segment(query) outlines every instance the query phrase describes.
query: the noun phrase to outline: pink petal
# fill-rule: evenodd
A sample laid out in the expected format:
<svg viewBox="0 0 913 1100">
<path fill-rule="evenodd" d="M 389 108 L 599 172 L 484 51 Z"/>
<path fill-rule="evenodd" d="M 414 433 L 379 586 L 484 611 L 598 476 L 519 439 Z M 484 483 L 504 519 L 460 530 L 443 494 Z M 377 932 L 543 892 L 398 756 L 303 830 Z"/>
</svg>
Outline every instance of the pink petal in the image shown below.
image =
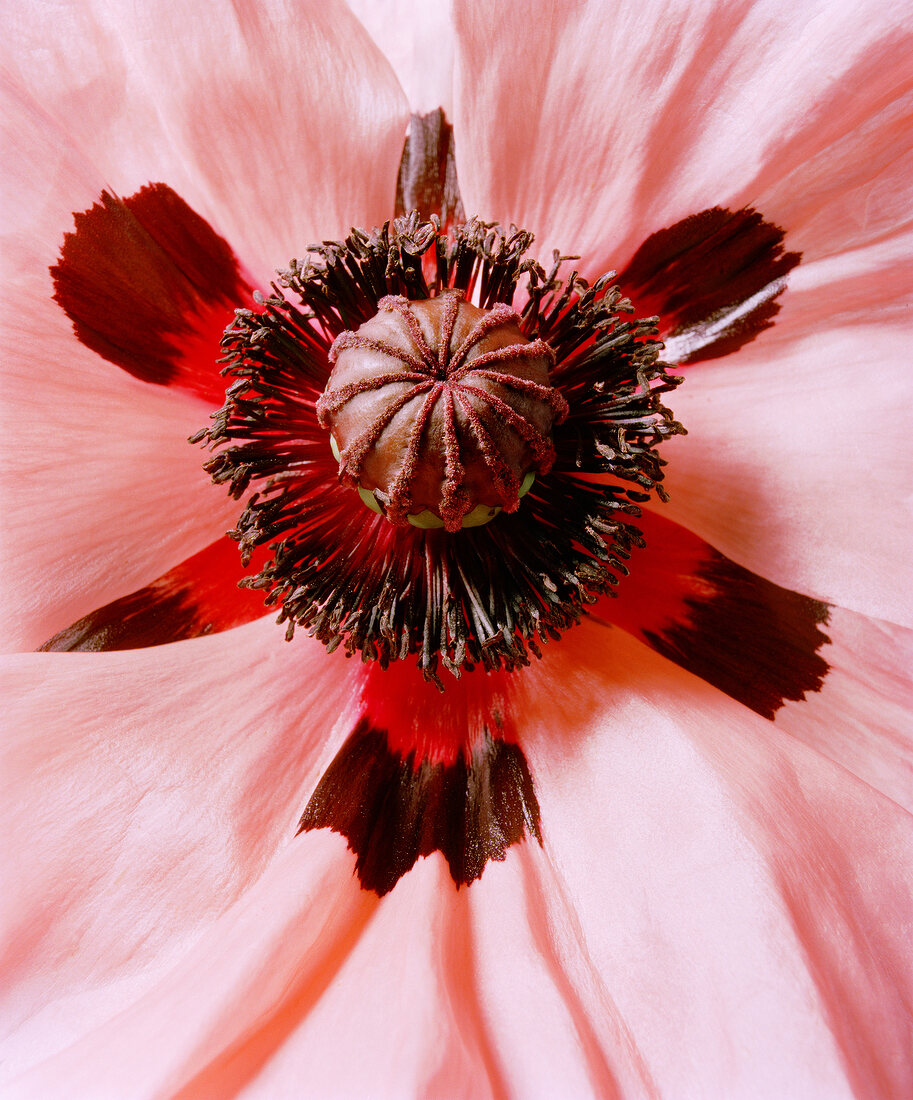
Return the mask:
<svg viewBox="0 0 913 1100">
<path fill-rule="evenodd" d="M 526 845 L 522 854 L 536 865 L 539 884 L 530 895 L 566 976 L 568 1006 L 583 1002 L 585 1020 L 621 1020 L 661 1095 L 902 1097 L 913 1089 L 913 1038 L 908 1008 L 913 986 L 908 944 L 911 825 L 909 815 L 842 768 L 620 635 L 603 644 L 586 625 L 567 637 L 580 657 L 577 674 L 563 646 L 564 690 L 545 714 L 531 709 L 537 691 L 525 677 L 517 704 L 527 703 L 529 756 L 538 778 L 543 814 L 544 851 Z M 599 704 L 586 716 L 579 701 L 595 679 L 587 654 L 599 648 Z M 630 1073 L 631 1056 L 620 1057 L 608 1044 L 602 1049 L 622 1080 Z M 508 1031 L 502 1010 L 492 1026 Z M 515 976 L 505 971 L 500 980 L 506 991 Z M 489 875 L 479 886 L 484 893 L 496 881 Z"/>
<path fill-rule="evenodd" d="M 54 263 L 63 233 L 72 227 L 72 212 L 89 208 L 107 186 L 128 195 L 155 178 L 185 179 L 186 173 L 161 131 L 153 103 L 129 80 L 117 42 L 104 34 L 84 7 L 61 10 L 31 5 L 14 26 L 3 29 L 3 60 L 9 76 L 0 81 L 0 116 L 7 155 L 4 174 L 8 190 L 4 207 L 4 259 L 15 276 L 35 275 Z"/>
<path fill-rule="evenodd" d="M 174 404 L 101 370 L 75 346 L 46 274 L 74 211 L 90 206 L 106 184 L 128 193 L 157 176 L 181 180 L 215 220 L 229 201 L 215 194 L 214 172 L 234 203 L 230 210 L 247 235 L 256 224 L 286 240 L 281 248 L 249 249 L 263 277 L 316 237 L 339 234 L 355 221 L 381 220 L 390 213 L 406 112 L 392 76 L 351 16 L 332 5 L 293 14 L 273 37 L 276 50 L 260 51 L 264 29 L 253 15 L 242 32 L 234 16 L 208 9 L 205 17 L 232 41 L 191 33 L 183 18 L 180 34 L 152 36 L 167 52 L 158 75 L 173 96 L 193 96 L 173 106 L 185 128 L 235 108 L 255 102 L 251 81 L 272 89 L 260 102 L 281 97 L 283 110 L 267 110 L 255 127 L 233 127 L 220 148 L 212 133 L 191 157 L 191 136 L 180 148 L 175 130 L 158 124 L 168 98 L 155 84 L 144 87 L 138 58 L 125 54 L 120 34 L 81 12 L 54 13 L 44 7 L 15 16 L 4 41 L 15 80 L 5 87 L 11 171 L 10 235 L 3 252 L 24 296 L 12 306 L 13 352 L 22 364 L 5 395 L 12 419 L 8 459 L 18 476 L 5 478 L 11 547 L 8 646 L 35 646 L 92 609 L 150 582 L 229 527 L 237 509 L 207 485 L 200 469 L 200 453 L 185 445 L 186 436 L 205 424 L 210 409 L 181 402 Z M 294 28 L 315 44 L 308 66 L 275 56 L 292 43 Z M 193 86 L 205 77 L 198 58 L 188 61 L 180 49 L 196 41 L 211 46 L 219 58 L 207 58 L 206 90 Z M 266 174 L 273 185 L 257 193 L 243 197 L 245 173 Z M 300 124 L 292 141 L 285 129 L 280 143 L 266 121 Z M 347 129 L 327 107 L 329 101 L 350 118 Z M 299 115 L 321 119 L 319 133 L 304 125 Z M 261 54 L 274 65 L 267 73 L 256 69 Z M 340 156 L 331 155 L 331 137 L 346 147 Z M 283 219 L 282 203 L 293 205 L 295 217 Z M 356 65 L 353 53 L 363 48 L 368 60 Z M 232 141 L 246 142 L 240 162 Z M 246 63 L 223 52 L 230 44 Z M 329 194 L 340 208 L 327 215 Z M 49 457 L 47 439 L 55 439 L 57 451 Z M 284 199 L 274 191 L 286 183 Z"/>
<path fill-rule="evenodd" d="M 828 81 L 826 93 L 803 117 L 796 133 L 783 133 L 777 161 L 769 163 L 754 185 L 757 204 L 775 220 L 788 227 L 790 246 L 802 250 L 808 260 L 835 256 L 851 250 L 873 246 L 905 229 L 910 230 L 913 169 L 913 82 L 908 59 L 913 40 L 910 13 L 884 6 L 874 11 L 858 8 L 849 13 L 854 25 L 837 30 L 858 53 L 847 71 Z M 865 24 L 861 43 L 856 19 Z"/>
<path fill-rule="evenodd" d="M 805 331 L 841 324 L 871 321 L 875 316 L 880 323 L 905 322 L 913 294 L 913 230 L 900 226 L 875 243 L 802 264 L 789 275 L 788 298 L 782 299 L 791 307 L 785 318 L 792 316 Z"/>
<path fill-rule="evenodd" d="M 783 1095 L 902 1095 L 910 1069 L 898 1004 L 908 979 L 901 970 L 904 899 L 892 880 L 910 825 L 890 804 L 836 766 L 623 636 L 592 624 L 579 627 L 513 684 L 509 705 L 521 714 L 547 812 L 545 852 L 529 842 L 514 848 L 467 893 L 444 888 L 446 873 L 437 855 L 421 862 L 382 903 L 352 887 L 343 841 L 323 831 L 297 839 L 267 864 L 301 775 L 315 776 L 313 742 L 300 748 L 298 768 L 288 768 L 289 736 L 298 744 L 298 717 L 346 709 L 342 690 L 328 701 L 318 665 L 264 658 L 247 668 L 233 654 L 256 651 L 265 623 L 230 634 L 151 652 L 172 656 L 160 666 L 145 665 L 136 715 L 46 761 L 45 776 L 100 757 L 94 744 L 113 744 L 134 794 L 153 782 L 142 830 L 136 806 L 129 814 L 132 863 L 114 860 L 103 935 L 67 911 L 81 938 L 76 954 L 46 937 L 37 954 L 53 972 L 18 990 L 25 1020 L 10 1045 L 10 1070 L 30 1069 L 9 1094 L 52 1095 L 65 1086 L 106 1094 L 222 1096 L 243 1087 L 250 1096 L 294 1095 L 304 1065 L 315 1094 L 553 1095 L 572 1081 L 579 1092 L 607 1095 Z M 36 897 L 51 902 L 24 926 L 46 930 L 58 896 L 80 900 L 71 883 L 87 852 L 123 851 L 121 833 L 102 845 L 80 827 L 79 781 L 65 808 L 81 856 L 60 850 L 60 815 L 49 800 L 47 845 L 59 862 L 35 886 Z M 158 694 L 180 726 L 153 739 L 156 773 L 138 785 L 135 746 Z M 135 915 L 149 898 L 149 866 L 157 867 L 152 905 L 172 905 L 171 918 Z M 174 673 L 188 653 L 204 654 L 194 676 Z M 98 812 L 99 825 L 119 817 L 110 796 Z M 46 697 L 50 708 L 72 684 L 62 680 Z M 246 841 L 218 847 L 219 828 Z M 265 745 L 250 728 L 282 731 Z M 42 672 L 35 657 L 19 660 L 24 671 Z M 314 699 L 299 700 L 302 683 L 314 684 Z M 274 706 L 275 685 L 295 683 Z M 185 853 L 168 874 L 169 852 Z"/>
<path fill-rule="evenodd" d="M 407 114 L 406 102 L 389 66 L 344 3 L 302 5 L 278 1 L 240 10 L 226 1 L 191 10 L 164 2 L 134 7 L 100 5 L 96 12 L 39 8 L 14 18 L 3 43 L 18 85 L 56 121 L 113 190 L 127 195 L 152 179 L 167 182 L 231 244 L 260 281 L 316 239 L 343 236 L 353 224 L 380 224 L 389 214 Z M 85 195 L 75 195 L 70 210 L 85 208 Z"/>
<path fill-rule="evenodd" d="M 597 618 L 621 627 L 651 647 L 764 716 L 906 808 L 913 809 L 913 744 L 908 711 L 913 695 L 913 633 L 892 623 L 871 619 L 839 607 L 828 607 L 774 586 L 723 559 L 697 537 L 653 512 L 639 520 L 648 544 L 632 557 L 630 575 L 621 582 L 615 599 L 604 599 L 590 611 Z"/>
<path fill-rule="evenodd" d="M 256 573 L 256 564 L 244 570 L 237 544 L 226 536 L 222 537 L 141 589 L 92 611 L 43 643 L 40 649 L 51 652 L 126 650 L 156 646 L 226 630 L 277 612 L 266 607 L 263 592 L 240 586 L 240 582 Z"/>
<path fill-rule="evenodd" d="M 411 110 L 418 113 L 427 113 L 441 107 L 450 119 L 453 113 L 453 66 L 454 38 L 452 20 L 452 0 L 386 0 L 382 5 L 373 0 L 347 0 L 348 4 L 392 66 L 407 96 Z"/>
<path fill-rule="evenodd" d="M 109 986 L 116 1004 L 116 990 L 141 968 L 174 957 L 257 880 L 278 849 L 294 842 L 296 821 L 323 767 L 326 741 L 338 723 L 342 732 L 353 725 L 357 668 L 303 637 L 288 645 L 272 622 L 263 620 L 224 634 L 157 648 L 110 654 L 37 654 L 6 658 L 3 691 L 9 735 L 6 740 L 4 821 L 10 888 L 6 895 L 5 969 L 12 999 L 5 1014 L 15 1025 L 54 1000 L 65 1016 L 70 997 Z M 77 1013 L 67 1028 L 84 1027 Z M 343 874 L 351 876 L 351 857 Z"/>
<path fill-rule="evenodd" d="M 664 513 L 700 535 L 730 558 L 778 584 L 872 616 L 908 625 L 913 621 L 910 592 L 896 582 L 912 564 L 907 489 L 913 475 L 905 431 L 892 428 L 894 410 L 907 407 L 913 397 L 907 364 L 909 342 L 903 324 L 856 324 L 811 334 L 805 329 L 801 309 L 786 292 L 781 318 L 766 338 L 742 349 L 738 356 L 700 365 L 673 397 L 675 412 L 690 434 L 670 441 L 664 449 L 671 502 Z"/>
<path fill-rule="evenodd" d="M 10 1096 L 51 1095 L 65 1086 L 79 1094 L 201 1097 L 244 1094 L 265 1097 L 298 1095 L 304 1073 L 308 1095 L 427 1095 L 426 1078 L 438 1077 L 446 1095 L 479 1095 L 486 1078 L 435 974 L 441 967 L 441 931 L 446 935 L 448 910 L 464 901 L 450 888 L 443 892 L 440 864 L 426 862 L 385 902 L 359 889 L 347 874 L 349 860 L 342 841 L 328 832 L 302 838 L 277 856 L 254 885 L 168 967 L 158 963 L 130 981 L 104 990 L 78 996 L 64 1021 L 47 1011 L 15 1037 L 20 1044 L 47 1042 L 46 1028 L 60 1035 L 78 1014 L 94 1013 L 96 1028 L 83 1027 L 74 1044 L 36 1065 L 8 1085 Z M 22 1067 L 34 1051 L 22 1052 Z"/>
<path fill-rule="evenodd" d="M 628 269 L 619 277 L 641 311 L 662 313 L 664 357 L 677 364 L 728 353 L 754 337 L 759 329 L 752 319 L 768 327 L 784 303 L 789 306 L 786 313 L 776 318 L 779 338 L 790 334 L 799 340 L 814 332 L 858 323 L 905 324 L 913 294 L 913 231 L 901 225 L 878 241 L 834 256 L 827 256 L 800 263 L 784 276 L 778 275 L 746 301 L 743 297 L 695 326 L 684 325 L 682 331 L 669 335 L 666 327 L 678 308 L 701 304 L 699 281 L 690 292 L 686 287 L 678 292 L 672 309 L 667 309 L 661 294 L 652 300 L 641 297 L 640 288 L 627 283 Z M 751 279 L 749 290 L 771 270 L 758 256 L 741 275 Z M 658 276 L 661 291 L 667 289 L 668 281 L 662 273 Z M 717 279 L 721 273 L 714 255 L 711 262 Z"/>
<path fill-rule="evenodd" d="M 28 281 L 25 291 L 8 296 L 3 445 L 4 523 L 8 543 L 2 627 L 5 648 L 34 648 L 81 616 L 148 583 L 228 529 L 238 514 L 238 505 L 213 488 L 202 468 L 203 452 L 186 444 L 187 436 L 207 423 L 210 409 L 199 400 L 146 385 L 103 362 L 74 339 L 68 319 L 50 297 L 50 276 L 40 275 Z"/>
<path fill-rule="evenodd" d="M 771 326 L 781 307 L 777 300 L 785 288 L 788 276 L 801 261 L 801 254 L 784 250 L 784 232 L 750 207 L 736 212 L 717 206 L 695 214 L 646 238 L 617 280 L 642 316 L 659 315 L 658 332 L 666 347 L 665 357 L 677 365 L 731 354 Z"/>
<path fill-rule="evenodd" d="M 832 643 L 821 651 L 831 667 L 820 692 L 800 703 L 788 702 L 775 718 L 778 726 L 847 770 L 913 813 L 913 729 L 908 708 L 913 700 L 913 633 L 894 624 L 871 619 L 840 608 L 832 608 L 827 628 Z"/>
<path fill-rule="evenodd" d="M 493 1095 L 532 1096 L 596 1096 L 610 1098 L 658 1096 L 651 1071 L 611 993 L 612 975 L 600 973 L 592 964 L 583 931 L 556 877 L 542 872 L 548 865 L 539 846 L 525 844 L 504 864 L 495 865 L 467 898 L 465 915 L 455 906 L 447 941 L 463 947 L 463 959 L 452 946 L 449 985 L 454 1002 L 463 1006 L 463 1030 L 483 1037 Z"/>
<path fill-rule="evenodd" d="M 538 5 L 500 1 L 456 6 L 455 124 L 457 161 L 466 210 L 505 222 L 514 221 L 536 233 L 539 254 L 547 258 L 554 247 L 583 254 L 586 274 L 624 265 L 646 236 L 695 212 L 720 204 L 735 209 L 752 204 L 787 230 L 798 229 L 796 244 L 811 258 L 878 238 L 909 205 L 911 173 L 900 155 L 911 148 L 903 98 L 909 87 L 910 14 L 878 1 L 823 11 L 778 0 L 747 4 L 685 3 Z"/>
<path fill-rule="evenodd" d="M 49 268 L 56 262 L 63 233 L 72 226 L 72 210 L 91 206 L 105 182 L 49 117 L 8 86 L 0 84 L 1 115 L 10 152 L 5 172 L 10 189 L 2 247 L 6 341 L 2 441 L 4 529 L 8 539 L 2 601 L 3 649 L 33 648 L 96 607 L 134 591 L 222 534 L 236 519 L 239 508 L 212 487 L 201 468 L 205 455 L 186 443 L 187 436 L 206 425 L 212 406 L 182 395 L 164 393 L 135 381 L 88 351 L 74 338 L 71 323 L 55 300 Z"/>
<path fill-rule="evenodd" d="M 298 1096 L 305 1066 L 308 1090 L 315 1096 L 485 1096 L 487 1082 L 471 1036 L 465 1034 L 440 974 L 447 964 L 442 940 L 447 934 L 448 914 L 460 897 L 453 889 L 438 857 L 421 864 L 376 910 L 372 921 L 315 1004 L 285 996 L 278 1004 L 289 1024 L 272 1058 L 247 1085 L 252 1097 Z M 204 1098 L 236 1087 L 237 1076 L 229 1064 L 222 1073 L 202 1078 L 202 1087 L 188 1096 Z M 308 955 L 287 959 L 286 965 L 293 971 L 308 971 Z M 302 913 L 303 923 L 313 924 L 316 912 Z M 254 1043 L 247 1042 L 243 1054 L 247 1054 Z"/>
<path fill-rule="evenodd" d="M 316 1000 L 349 953 L 379 903 L 377 897 L 360 892 L 346 875 L 344 846 L 329 833 L 281 852 L 222 919 L 209 924 L 200 936 L 182 941 L 180 951 L 128 968 L 124 979 L 113 983 L 96 974 L 62 1004 L 36 1006 L 35 1015 L 23 1023 L 6 1044 L 11 1056 L 5 1076 L 10 1095 L 31 1096 L 60 1094 L 150 1097 L 175 1094 L 183 1086 L 189 1086 L 189 1095 L 215 1095 L 193 1085 L 197 1075 L 217 1076 L 220 1062 L 228 1063 L 229 1077 L 235 1088 L 246 1078 L 244 1061 L 264 1062 L 289 1028 L 278 1005 L 285 993 L 292 1004 Z M 253 1049 L 248 1059 L 239 1058 L 237 1048 L 246 1038 Z"/>
</svg>

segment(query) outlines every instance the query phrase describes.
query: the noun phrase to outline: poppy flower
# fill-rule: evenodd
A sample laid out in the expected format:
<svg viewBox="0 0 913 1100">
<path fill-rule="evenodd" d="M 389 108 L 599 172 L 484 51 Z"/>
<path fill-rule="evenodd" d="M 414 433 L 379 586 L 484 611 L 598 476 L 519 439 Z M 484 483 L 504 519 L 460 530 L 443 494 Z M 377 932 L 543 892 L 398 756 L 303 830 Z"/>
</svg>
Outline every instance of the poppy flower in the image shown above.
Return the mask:
<svg viewBox="0 0 913 1100">
<path fill-rule="evenodd" d="M 321 4 L 10 7 L 3 36 L 7 179 L 5 633 L 7 898 L 4 961 L 5 1092 L 11 1096 L 553 1095 L 902 1097 L 913 1092 L 910 951 L 909 562 L 905 409 L 911 289 L 909 13 L 880 3 L 838 10 L 780 4 L 466 4 L 453 9 L 350 7 Z M 370 472 L 365 455 L 408 403 L 421 410 L 392 451 L 392 474 Z M 399 370 L 392 405 L 347 429 L 339 411 Z M 430 459 L 419 447 L 438 406 L 445 411 Z M 441 492 L 423 497 L 415 470 L 432 468 Z M 380 357 L 353 382 L 345 372 L 362 353 Z"/>
</svg>

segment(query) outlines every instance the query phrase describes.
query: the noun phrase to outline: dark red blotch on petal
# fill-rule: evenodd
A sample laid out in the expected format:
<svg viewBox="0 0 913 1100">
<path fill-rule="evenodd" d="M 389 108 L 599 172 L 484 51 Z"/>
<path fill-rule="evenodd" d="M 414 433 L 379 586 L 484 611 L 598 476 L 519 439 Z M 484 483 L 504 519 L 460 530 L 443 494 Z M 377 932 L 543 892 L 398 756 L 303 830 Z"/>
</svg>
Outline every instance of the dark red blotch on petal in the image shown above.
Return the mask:
<svg viewBox="0 0 913 1100">
<path fill-rule="evenodd" d="M 426 680 L 414 662 L 408 659 L 392 661 L 385 670 L 375 661 L 365 666 L 362 692 L 364 715 L 372 726 L 387 731 L 387 743 L 392 751 L 405 757 L 414 751 L 417 759 L 451 765 L 461 753 L 470 752 L 490 735 L 512 742 L 519 740 L 509 703 L 515 674 L 504 670 L 488 671 L 477 669 L 448 682 L 443 692 L 431 681 Z"/>
<path fill-rule="evenodd" d="M 78 339 L 98 354 L 145 382 L 186 388 L 218 406 L 223 400 L 225 387 L 219 373 L 220 339 L 235 307 L 247 305 L 252 294 L 229 245 L 167 185 L 154 182 L 125 200 L 105 191 L 90 210 L 74 215 L 75 230 L 65 235 L 59 262 L 52 269 L 56 300 L 71 319 Z"/>
<path fill-rule="evenodd" d="M 363 719 L 345 742 L 318 785 L 302 817 L 299 832 L 328 827 L 344 836 L 356 857 L 356 872 L 363 887 L 384 896 L 414 865 L 419 858 L 440 850 L 458 887 L 479 879 L 489 859 L 504 860 L 508 848 L 530 834 L 541 842 L 538 804 L 525 756 L 517 745 L 487 734 L 473 749 L 462 751 L 449 763 L 418 758 L 414 750 L 405 756 L 390 747 L 387 733 Z"/>
<path fill-rule="evenodd" d="M 398 217 L 417 209 L 423 220 L 437 214 L 444 228 L 466 220 L 457 179 L 452 127 L 447 121 L 442 108 L 429 113 L 412 115 L 399 169 L 394 214 Z"/>
<path fill-rule="evenodd" d="M 226 630 L 261 617 L 266 613 L 262 593 L 237 587 L 244 574 L 236 543 L 223 537 L 147 586 L 97 609 L 61 631 L 41 646 L 41 651 L 104 651 L 146 648 Z"/>
<path fill-rule="evenodd" d="M 775 300 L 784 288 L 783 279 L 800 261 L 801 253 L 784 251 L 784 230 L 769 222 L 755 209 L 732 210 L 716 207 L 691 216 L 648 237 L 617 280 L 627 296 L 633 300 L 639 313 L 657 313 L 660 317 L 660 334 L 665 341 L 676 336 L 685 352 L 672 356 L 678 362 L 691 362 L 730 354 L 771 326 L 780 306 Z"/>
<path fill-rule="evenodd" d="M 617 598 L 602 600 L 594 613 L 639 637 L 660 653 L 763 716 L 771 719 L 787 700 L 802 700 L 808 692 L 818 692 L 830 667 L 818 651 L 830 640 L 820 627 L 828 621 L 828 605 L 775 584 L 733 562 L 690 531 L 656 514 L 646 512 L 639 522 L 648 543 L 632 557 L 630 574 L 619 587 Z"/>
</svg>

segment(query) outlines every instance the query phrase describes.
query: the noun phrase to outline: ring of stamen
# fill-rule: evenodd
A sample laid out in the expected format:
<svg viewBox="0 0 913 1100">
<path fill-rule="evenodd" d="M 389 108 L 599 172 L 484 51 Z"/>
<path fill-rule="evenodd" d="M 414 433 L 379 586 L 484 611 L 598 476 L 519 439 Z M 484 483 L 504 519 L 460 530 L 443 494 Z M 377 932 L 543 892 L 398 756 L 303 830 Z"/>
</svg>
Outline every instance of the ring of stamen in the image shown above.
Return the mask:
<svg viewBox="0 0 913 1100">
<path fill-rule="evenodd" d="M 612 593 L 642 536 L 633 522 L 651 491 L 662 495 L 661 441 L 683 431 L 660 400 L 679 383 L 658 360 L 655 319 L 625 319 L 632 307 L 607 275 L 588 285 L 575 271 L 563 278 L 561 255 L 547 271 L 526 256 L 532 236 L 472 219 L 446 236 L 413 213 L 370 234 L 355 230 L 345 241 L 321 245 L 281 274 L 269 297 L 255 296 L 254 308 L 239 310 L 223 341 L 225 372 L 232 378 L 224 406 L 195 438 L 215 451 L 205 468 L 238 499 L 254 488 L 232 534 L 246 565 L 257 547 L 269 546 L 273 557 L 245 584 L 262 591 L 291 636 L 301 627 L 327 647 L 386 664 L 413 655 L 425 676 L 440 685 L 439 671 L 517 669 L 541 654 L 541 644 L 561 636 L 599 596 Z M 464 428 L 487 484 L 523 507 L 485 526 L 449 532 L 393 523 L 356 505 L 317 419 L 317 405 L 328 419 L 396 383 L 418 408 L 440 384 L 435 406 L 443 412 L 439 498 L 451 516 L 464 510 L 461 441 L 446 425 Z M 458 332 L 459 294 L 493 319 L 515 317 L 519 348 L 548 345 L 547 384 L 557 392 L 537 430 L 551 448 L 549 473 L 532 483 L 536 434 L 516 440 L 530 464 L 526 475 L 497 450 L 494 424 L 511 419 L 496 404 L 543 398 L 525 371 L 505 382 L 506 364 Z M 351 351 L 383 359 L 372 376 L 327 385 L 333 341 L 337 362 Z M 449 358 L 418 324 L 425 350 L 412 337 L 402 310 L 421 311 L 428 300 L 439 299 L 440 334 Z M 362 330 L 388 298 L 399 303 L 382 312 L 405 332 L 393 355 Z M 362 478 L 370 463 L 370 444 L 352 448 L 361 428 L 342 456 Z M 520 278 L 527 279 L 525 303 L 513 311 Z M 394 474 L 399 473 L 411 433 L 405 429 Z"/>
</svg>

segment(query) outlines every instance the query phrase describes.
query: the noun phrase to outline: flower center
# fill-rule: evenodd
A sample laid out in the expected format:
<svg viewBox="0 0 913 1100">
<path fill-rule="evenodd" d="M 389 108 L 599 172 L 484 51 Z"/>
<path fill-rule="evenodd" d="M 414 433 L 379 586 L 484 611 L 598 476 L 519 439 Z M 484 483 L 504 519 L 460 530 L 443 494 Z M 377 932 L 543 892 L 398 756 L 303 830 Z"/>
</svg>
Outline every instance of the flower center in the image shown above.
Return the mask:
<svg viewBox="0 0 913 1100">
<path fill-rule="evenodd" d="M 465 301 L 460 292 L 450 290 L 434 298 L 412 301 L 397 295 L 380 299 L 379 312 L 354 331 L 344 331 L 334 340 L 329 357 L 334 369 L 316 407 L 320 424 L 331 432 L 341 480 L 358 489 L 366 504 L 395 524 L 452 530 L 485 524 L 502 510 L 513 513 L 536 474 L 546 474 L 555 460 L 550 428 L 567 416 L 567 402 L 548 382 L 554 354 L 542 339 L 530 340 L 521 333 L 518 313 L 502 302 L 485 311 Z"/>
<path fill-rule="evenodd" d="M 223 338 L 223 370 L 231 379 L 224 406 L 194 438 L 214 451 L 204 468 L 238 499 L 254 488 L 233 532 L 245 565 L 260 548 L 272 556 L 245 585 L 262 590 L 290 639 L 299 626 L 327 646 L 381 664 L 413 657 L 425 677 L 442 687 L 439 673 L 522 668 L 620 582 L 633 549 L 644 542 L 635 520 L 652 491 L 662 496 L 662 461 L 655 451 L 666 438 L 684 431 L 660 399 L 680 382 L 660 363 L 655 318 L 639 319 L 608 273 L 589 285 L 574 269 L 565 277 L 560 253 L 549 271 L 527 256 L 532 235 L 475 219 L 447 230 L 413 212 L 370 233 L 355 229 L 344 241 L 326 242 L 279 274 L 268 296 L 255 294 L 254 309 L 240 309 Z M 353 487 L 377 514 L 352 508 Z"/>
</svg>

